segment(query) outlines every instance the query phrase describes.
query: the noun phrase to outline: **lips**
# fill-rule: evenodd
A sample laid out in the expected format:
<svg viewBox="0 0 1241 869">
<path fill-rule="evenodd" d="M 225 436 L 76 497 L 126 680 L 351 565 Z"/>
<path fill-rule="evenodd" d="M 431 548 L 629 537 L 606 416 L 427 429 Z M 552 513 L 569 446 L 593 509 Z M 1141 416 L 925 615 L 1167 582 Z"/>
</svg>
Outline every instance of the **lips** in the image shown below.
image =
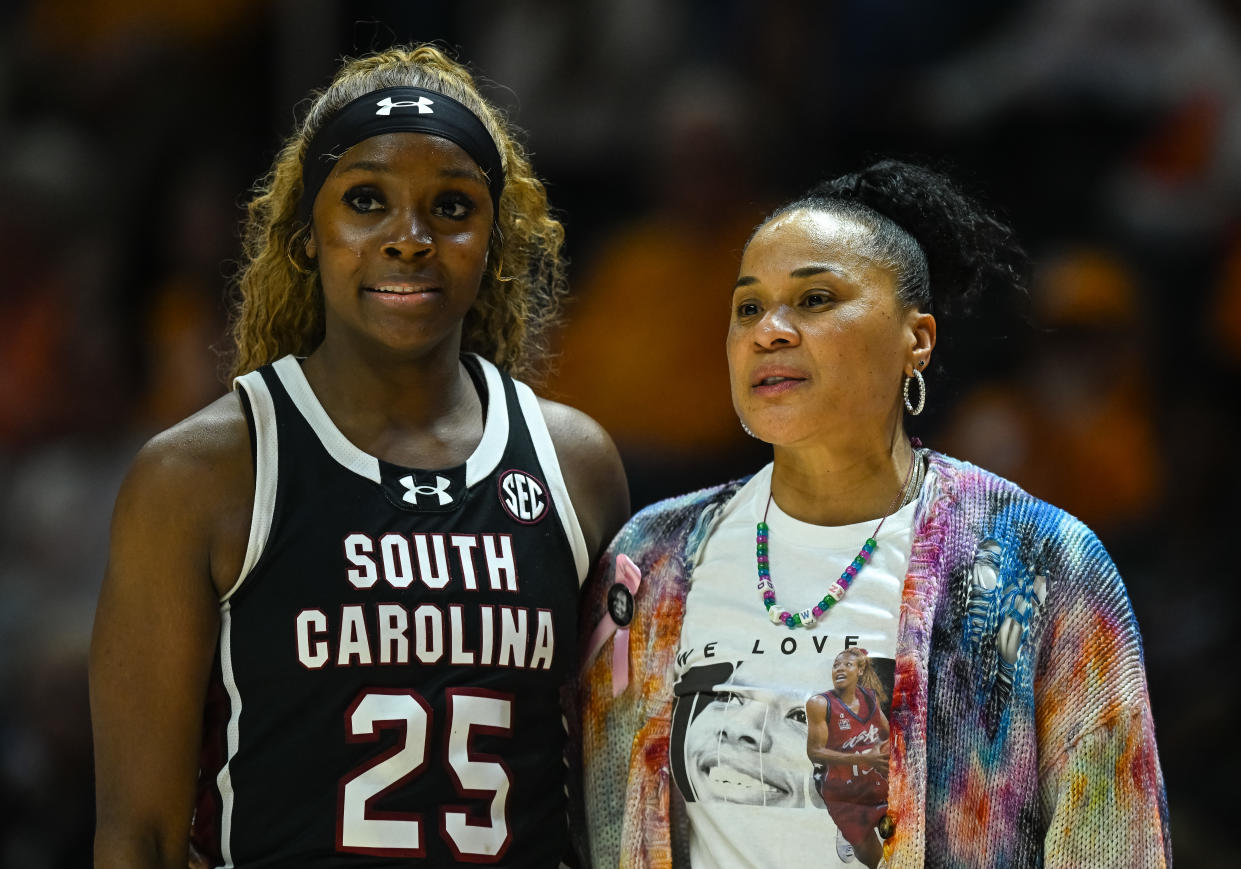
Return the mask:
<svg viewBox="0 0 1241 869">
<path fill-rule="evenodd" d="M 444 290 L 436 275 L 418 273 L 416 274 L 390 274 L 379 277 L 369 284 L 362 287 L 362 291 L 370 298 L 385 304 L 420 309 L 434 302 L 442 297 Z"/>
<path fill-rule="evenodd" d="M 733 802 L 752 804 L 760 804 L 769 799 L 788 797 L 789 792 L 784 788 L 746 771 L 722 764 L 700 767 L 717 798 Z"/>
<path fill-rule="evenodd" d="M 763 366 L 752 373 L 750 385 L 754 388 L 769 388 L 783 385 L 803 382 L 808 379 L 807 372 L 787 366 Z"/>
<path fill-rule="evenodd" d="M 378 285 L 365 288 L 370 292 L 394 295 L 410 295 L 424 293 L 437 292 L 438 288 L 425 284 L 392 283 Z"/>
<path fill-rule="evenodd" d="M 774 398 L 798 389 L 809 380 L 808 372 L 784 366 L 763 366 L 752 373 L 750 380 L 751 389 L 754 394 L 761 397 Z"/>
</svg>

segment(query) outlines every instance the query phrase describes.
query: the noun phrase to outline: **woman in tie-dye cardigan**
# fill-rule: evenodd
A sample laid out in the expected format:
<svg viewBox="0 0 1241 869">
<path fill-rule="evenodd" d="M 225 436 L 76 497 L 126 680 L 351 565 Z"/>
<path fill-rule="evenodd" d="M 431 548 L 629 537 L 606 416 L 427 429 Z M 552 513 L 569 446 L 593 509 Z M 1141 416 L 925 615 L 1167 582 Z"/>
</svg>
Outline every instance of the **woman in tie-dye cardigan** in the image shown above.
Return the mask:
<svg viewBox="0 0 1241 869">
<path fill-rule="evenodd" d="M 1121 578 L 1098 539 L 1079 521 L 991 473 L 936 453 L 929 453 L 913 526 L 912 550 L 900 600 L 892 707 L 888 805 L 882 853 L 888 867 L 1145 867 L 1171 864 L 1166 803 L 1154 736 L 1138 629 Z M 596 867 L 687 864 L 685 807 L 670 770 L 674 667 L 691 571 L 723 508 L 742 485 L 736 482 L 662 502 L 637 514 L 619 534 L 584 592 L 581 715 L 586 825 L 591 862 Z M 759 437 L 765 432 L 743 411 Z"/>
</svg>

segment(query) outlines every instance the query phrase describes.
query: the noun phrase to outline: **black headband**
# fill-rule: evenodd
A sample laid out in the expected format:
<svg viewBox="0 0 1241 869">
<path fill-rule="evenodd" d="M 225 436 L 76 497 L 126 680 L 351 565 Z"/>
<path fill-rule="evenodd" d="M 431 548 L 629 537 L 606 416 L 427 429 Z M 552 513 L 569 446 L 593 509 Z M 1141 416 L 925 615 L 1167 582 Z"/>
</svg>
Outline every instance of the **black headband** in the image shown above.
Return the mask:
<svg viewBox="0 0 1241 869">
<path fill-rule="evenodd" d="M 479 117 L 458 101 L 437 92 L 415 87 L 390 87 L 371 92 L 348 103 L 327 121 L 311 139 L 302 168 L 303 190 L 299 206 L 299 216 L 308 223 L 315 198 L 339 156 L 350 147 L 368 138 L 391 132 L 420 132 L 444 138 L 460 146 L 479 166 L 485 174 L 497 218 L 504 177 L 501 156 L 494 141 Z"/>
</svg>

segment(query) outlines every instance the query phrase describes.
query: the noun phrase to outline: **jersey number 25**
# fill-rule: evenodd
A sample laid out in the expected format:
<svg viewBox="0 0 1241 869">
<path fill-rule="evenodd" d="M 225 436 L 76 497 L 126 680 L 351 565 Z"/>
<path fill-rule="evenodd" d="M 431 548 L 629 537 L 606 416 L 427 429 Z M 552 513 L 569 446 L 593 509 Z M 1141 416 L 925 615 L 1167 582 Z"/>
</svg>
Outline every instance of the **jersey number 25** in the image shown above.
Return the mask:
<svg viewBox="0 0 1241 869">
<path fill-rule="evenodd" d="M 426 764 L 430 733 L 431 709 L 424 699 L 412 690 L 372 690 L 361 695 L 346 713 L 346 737 L 349 742 L 376 741 L 382 728 L 400 727 L 405 739 L 342 780 L 338 801 L 337 848 L 342 851 L 389 856 L 425 856 L 424 821 L 420 813 L 386 812 L 371 808 L 370 804 L 418 775 Z M 472 862 L 498 859 L 507 847 L 510 836 L 505 814 L 509 787 L 508 770 L 500 759 L 480 759 L 469 752 L 471 732 L 509 733 L 511 718 L 511 699 L 507 696 L 479 689 L 451 689 L 446 692 L 447 768 L 463 798 L 491 798 L 489 818 L 472 819 L 463 806 L 443 806 L 439 809 L 441 833 L 457 858 Z"/>
</svg>

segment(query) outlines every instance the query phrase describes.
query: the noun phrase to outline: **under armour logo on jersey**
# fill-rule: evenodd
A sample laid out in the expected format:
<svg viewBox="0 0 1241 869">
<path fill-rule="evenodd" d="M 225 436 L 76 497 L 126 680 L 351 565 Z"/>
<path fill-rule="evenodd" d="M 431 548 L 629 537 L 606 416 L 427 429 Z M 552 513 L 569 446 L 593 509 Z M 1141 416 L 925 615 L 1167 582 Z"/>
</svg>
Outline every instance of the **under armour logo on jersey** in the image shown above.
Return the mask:
<svg viewBox="0 0 1241 869">
<path fill-rule="evenodd" d="M 448 513 L 456 511 L 467 502 L 468 494 L 464 464 L 456 467 L 431 470 L 424 470 L 391 464 L 380 459 L 379 463 L 383 495 L 389 504 L 403 511 L 414 513 Z"/>
<path fill-rule="evenodd" d="M 390 96 L 384 98 L 375 104 L 380 107 L 375 114 L 385 116 L 390 116 L 393 108 L 416 108 L 419 114 L 433 114 L 431 107 L 435 102 L 423 95 L 416 100 L 393 101 Z"/>
<path fill-rule="evenodd" d="M 427 496 L 435 495 L 438 499 L 438 503 L 442 506 L 453 502 L 453 497 L 446 492 L 451 483 L 447 477 L 436 475 L 435 480 L 435 485 L 420 485 L 416 483 L 412 475 L 407 475 L 397 481 L 407 489 L 402 499 L 410 504 L 418 505 L 418 495 Z"/>
</svg>

